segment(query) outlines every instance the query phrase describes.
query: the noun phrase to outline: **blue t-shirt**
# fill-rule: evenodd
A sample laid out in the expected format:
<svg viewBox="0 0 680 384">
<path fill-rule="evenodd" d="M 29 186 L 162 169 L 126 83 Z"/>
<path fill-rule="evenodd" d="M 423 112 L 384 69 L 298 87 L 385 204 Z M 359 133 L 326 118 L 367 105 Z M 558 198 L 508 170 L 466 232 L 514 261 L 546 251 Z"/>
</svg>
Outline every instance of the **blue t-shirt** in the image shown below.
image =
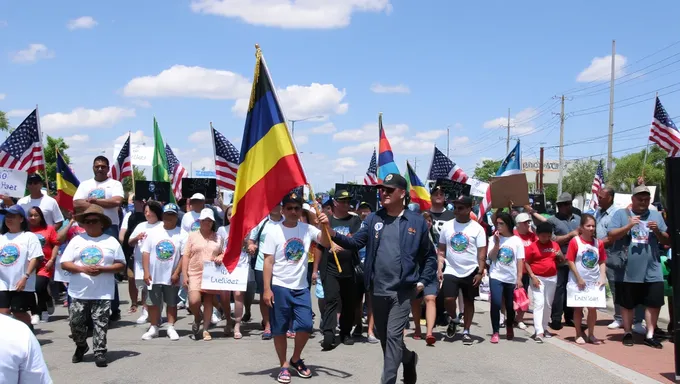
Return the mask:
<svg viewBox="0 0 680 384">
<path fill-rule="evenodd" d="M 655 282 L 663 282 L 663 277 L 658 240 L 656 236 L 647 226 L 648 221 L 656 221 L 660 232 L 667 232 L 667 226 L 659 211 L 648 211 L 640 215 L 640 224 L 635 226 L 622 238 L 613 243 L 609 252 L 613 257 L 621 257 L 625 261 L 625 273 L 622 281 L 634 283 Z M 609 224 L 608 233 L 613 230 L 625 227 L 629 222 L 629 217 L 635 215 L 630 209 L 619 209 L 614 214 Z"/>
</svg>

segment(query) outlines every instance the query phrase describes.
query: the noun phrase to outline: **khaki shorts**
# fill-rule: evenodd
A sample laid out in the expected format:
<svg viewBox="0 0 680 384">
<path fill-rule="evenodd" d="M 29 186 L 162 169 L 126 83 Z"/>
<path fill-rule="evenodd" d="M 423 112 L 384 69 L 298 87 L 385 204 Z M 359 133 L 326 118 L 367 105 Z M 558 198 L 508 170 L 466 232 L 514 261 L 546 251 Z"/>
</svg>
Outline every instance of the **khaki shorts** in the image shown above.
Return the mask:
<svg viewBox="0 0 680 384">
<path fill-rule="evenodd" d="M 180 288 L 179 286 L 175 286 L 155 284 L 149 291 L 146 300 L 146 305 L 153 306 L 161 306 L 165 303 L 169 307 L 176 307 L 178 303 L 179 299 L 178 295 Z"/>
</svg>

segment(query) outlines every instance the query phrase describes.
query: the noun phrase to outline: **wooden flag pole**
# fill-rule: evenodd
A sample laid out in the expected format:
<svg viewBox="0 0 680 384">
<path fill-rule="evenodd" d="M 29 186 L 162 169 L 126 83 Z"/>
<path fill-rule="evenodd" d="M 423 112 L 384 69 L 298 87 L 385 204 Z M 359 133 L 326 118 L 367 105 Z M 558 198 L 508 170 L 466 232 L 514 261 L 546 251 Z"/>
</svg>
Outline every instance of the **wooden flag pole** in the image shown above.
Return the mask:
<svg viewBox="0 0 680 384">
<path fill-rule="evenodd" d="M 40 137 L 42 154 L 43 160 L 43 172 L 45 179 L 45 183 L 48 196 L 50 193 L 49 180 L 47 176 L 46 167 L 46 162 L 44 150 L 44 146 L 42 145 L 43 135 L 40 126 L 38 105 L 36 103 L 36 118 L 39 136 Z"/>
<path fill-rule="evenodd" d="M 336 265 L 338 272 L 342 273 L 342 269 L 340 265 L 339 260 L 335 251 L 332 247 L 333 242 L 330 235 L 329 224 L 324 225 L 322 230 L 327 237 L 328 240 L 331 245 L 331 251 L 333 254 Z M 320 215 L 321 211 L 318 203 L 316 199 L 312 199 L 315 210 L 317 217 Z M 309 187 L 310 195 L 315 196 L 310 183 L 306 185 Z"/>
</svg>

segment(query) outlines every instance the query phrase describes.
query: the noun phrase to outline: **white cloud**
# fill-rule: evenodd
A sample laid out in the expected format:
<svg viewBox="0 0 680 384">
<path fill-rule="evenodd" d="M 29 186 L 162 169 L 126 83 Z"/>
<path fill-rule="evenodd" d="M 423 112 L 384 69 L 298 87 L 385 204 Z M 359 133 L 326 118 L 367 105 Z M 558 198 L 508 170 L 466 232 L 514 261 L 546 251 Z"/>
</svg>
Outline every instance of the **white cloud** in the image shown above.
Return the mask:
<svg viewBox="0 0 680 384">
<path fill-rule="evenodd" d="M 370 123 L 364 125 L 362 128 L 353 130 L 346 130 L 335 133 L 333 136 L 333 141 L 368 141 L 372 143 L 378 142 L 379 133 L 378 123 Z M 387 137 L 391 141 L 393 136 L 401 135 L 408 131 L 409 127 L 405 124 L 396 124 L 394 125 L 383 125 Z"/>
<path fill-rule="evenodd" d="M 374 83 L 370 88 L 371 91 L 375 93 L 396 93 L 407 94 L 411 92 L 408 86 L 402 84 L 396 85 L 383 85 L 378 83 Z"/>
<path fill-rule="evenodd" d="M 17 63 L 32 63 L 38 60 L 43 59 L 49 59 L 54 57 L 55 55 L 54 51 L 50 50 L 43 44 L 34 44 L 29 45 L 26 49 L 15 52 L 10 55 L 12 60 Z"/>
<path fill-rule="evenodd" d="M 17 109 L 15 110 L 11 110 L 6 113 L 7 118 L 8 117 L 19 117 L 24 118 L 29 115 L 32 111 L 31 109 Z"/>
<path fill-rule="evenodd" d="M 228 71 L 211 69 L 195 66 L 174 65 L 170 68 L 162 71 L 157 75 L 138 77 L 129 81 L 123 90 L 123 94 L 128 97 L 187 97 L 211 99 L 236 99 L 249 97 L 252 84 L 249 80 L 238 74 Z"/>
<path fill-rule="evenodd" d="M 343 103 L 346 93 L 344 89 L 340 90 L 332 84 L 325 84 L 313 83 L 309 86 L 293 85 L 277 90 L 277 95 L 287 119 L 303 119 L 314 116 L 327 116 L 333 114 L 345 114 L 349 107 L 348 103 Z M 235 113 L 242 115 L 246 115 L 249 102 L 250 88 L 247 94 L 237 100 L 232 109 Z"/>
<path fill-rule="evenodd" d="M 577 75 L 577 82 L 609 81 L 611 74 L 611 63 L 612 55 L 601 57 L 597 57 L 593 58 L 590 65 Z M 626 57 L 616 53 L 615 60 L 615 73 L 617 78 L 625 74 L 624 67 L 627 61 Z"/>
<path fill-rule="evenodd" d="M 347 172 L 354 169 L 358 167 L 359 164 L 356 162 L 354 158 L 350 157 L 342 157 L 334 160 L 333 171 L 341 173 Z"/>
<path fill-rule="evenodd" d="M 283 28 L 326 29 L 341 28 L 350 25 L 352 14 L 356 12 L 383 12 L 388 13 L 393 9 L 389 0 L 253 0 L 193 0 L 191 6 L 192 12 L 216 15 L 231 18 L 237 18 L 249 24 Z"/>
<path fill-rule="evenodd" d="M 136 145 L 153 145 L 154 141 L 152 137 L 146 136 L 144 135 L 144 131 L 140 130 L 136 130 L 138 131 L 130 132 L 131 138 L 131 144 Z M 128 132 L 114 139 L 115 144 L 122 144 L 126 141 L 128 137 Z"/>
<path fill-rule="evenodd" d="M 4 100 L 6 98 L 6 94 L 0 94 L 0 100 Z"/>
<path fill-rule="evenodd" d="M 535 118 L 538 114 L 538 112 L 535 108 L 529 107 L 519 112 L 513 117 L 510 118 L 510 123 L 511 127 L 510 131 L 511 135 L 525 135 L 535 131 Z M 507 129 L 508 120 L 507 117 L 499 117 L 483 123 L 483 127 L 487 129 L 496 129 L 503 128 Z"/>
<path fill-rule="evenodd" d="M 149 108 L 152 106 L 150 102 L 145 100 L 138 99 L 130 101 L 134 104 L 134 105 L 140 108 Z"/>
<path fill-rule="evenodd" d="M 133 109 L 118 107 L 107 107 L 100 109 L 87 109 L 80 107 L 68 113 L 59 113 L 47 114 L 41 118 L 41 126 L 45 132 L 54 132 L 62 129 L 79 128 L 105 127 L 109 127 L 126 118 L 135 117 L 135 110 Z"/>
<path fill-rule="evenodd" d="M 468 144 L 470 140 L 469 137 L 465 136 L 461 136 L 463 137 L 455 137 L 451 140 L 450 144 L 455 147 L 456 146 L 464 145 Z"/>
<path fill-rule="evenodd" d="M 430 130 L 432 131 L 417 132 L 415 136 L 417 139 L 428 140 L 435 140 L 447 134 L 447 130 Z"/>
<path fill-rule="evenodd" d="M 89 141 L 89 136 L 87 135 L 75 134 L 76 135 L 69 136 L 64 138 L 64 140 L 67 144 L 72 145 L 72 143 L 85 143 Z"/>
<path fill-rule="evenodd" d="M 320 126 L 315 127 L 308 130 L 308 133 L 313 134 L 328 134 L 333 133 L 337 131 L 337 129 L 333 123 L 331 121 Z"/>
<path fill-rule="evenodd" d="M 83 16 L 76 19 L 73 19 L 68 22 L 67 27 L 69 30 L 84 29 L 90 29 L 94 27 L 98 24 L 96 20 L 90 16 Z"/>
<path fill-rule="evenodd" d="M 458 122 L 453 125 L 454 130 L 455 129 L 463 129 L 464 127 L 462 123 L 460 123 Z"/>
<path fill-rule="evenodd" d="M 210 131 L 208 130 L 199 130 L 201 131 L 192 132 L 194 133 L 190 134 L 188 138 L 189 142 L 194 143 L 204 143 L 211 140 L 210 135 Z"/>
</svg>

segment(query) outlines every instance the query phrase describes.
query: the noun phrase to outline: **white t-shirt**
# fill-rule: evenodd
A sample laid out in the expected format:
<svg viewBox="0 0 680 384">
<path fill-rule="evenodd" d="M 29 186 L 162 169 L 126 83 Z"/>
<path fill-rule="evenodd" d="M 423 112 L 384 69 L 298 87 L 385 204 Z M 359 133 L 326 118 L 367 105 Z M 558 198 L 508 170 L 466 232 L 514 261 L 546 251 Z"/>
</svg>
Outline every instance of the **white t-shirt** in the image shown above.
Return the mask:
<svg viewBox="0 0 680 384">
<path fill-rule="evenodd" d="M 230 227 L 230 225 L 224 225 L 226 226 L 221 226 L 217 231 L 217 235 L 223 239 L 224 246 L 226 247 L 228 243 Z"/>
<path fill-rule="evenodd" d="M 171 230 L 166 230 L 162 224 L 148 231 L 141 247 L 141 253 L 149 253 L 149 266 L 152 285 L 172 285 L 171 281 L 171 277 L 180 260 L 183 249 L 187 238 L 186 234 L 182 232 L 180 228 L 176 227 Z"/>
<path fill-rule="evenodd" d="M 94 179 L 86 180 L 80 183 L 73 197 L 74 200 L 86 200 L 89 198 L 107 199 L 118 196 L 123 198 L 124 192 L 121 182 L 110 178 L 100 183 Z M 111 219 L 113 225 L 119 225 L 118 207 L 112 208 L 104 208 L 105 215 Z"/>
<path fill-rule="evenodd" d="M 39 240 L 36 235 L 30 232 L 19 232 L 17 233 L 7 233 L 0 236 L 0 291 L 14 291 L 17 284 L 22 277 L 27 271 L 29 263 L 33 258 L 43 257 L 43 252 Z M 36 273 L 34 271 L 27 280 L 24 290 L 28 292 L 35 292 Z"/>
<path fill-rule="evenodd" d="M 0 383 L 25 384 L 50 384 L 53 382 L 43 357 L 39 343 L 34 335 L 28 327 L 22 322 L 5 315 L 0 315 L 0 366 Z"/>
<path fill-rule="evenodd" d="M 60 245 L 56 260 L 54 266 L 54 276 L 53 280 L 57 282 L 64 282 L 68 283 L 71 273 L 65 270 L 61 266 L 61 256 L 66 246 L 67 245 Z"/>
<path fill-rule="evenodd" d="M 258 248 L 258 252 L 256 261 L 255 266 L 255 270 L 259 271 L 263 271 L 263 267 L 264 255 L 262 251 L 262 248 L 266 239 L 268 229 L 283 222 L 283 217 L 278 221 L 274 221 L 268 216 L 259 223 L 250 233 L 249 239 L 253 241 L 257 241 L 258 234 L 262 228 L 262 230 L 260 234 L 259 243 L 257 244 Z M 261 227 L 264 225 L 264 228 Z"/>
<path fill-rule="evenodd" d="M 120 227 L 120 229 L 125 230 L 127 230 L 129 221 L 129 219 L 131 216 L 132 212 L 126 212 L 124 216 L 123 217 Z"/>
<path fill-rule="evenodd" d="M 466 223 L 459 223 L 454 219 L 443 224 L 440 230 L 439 243 L 446 245 L 446 256 L 444 273 L 461 278 L 471 275 L 478 267 L 478 249 L 487 245 L 486 233 L 483 227 L 475 221 L 471 220 Z"/>
<path fill-rule="evenodd" d="M 142 261 L 142 251 L 141 247 L 146 237 L 139 240 L 135 245 L 133 256 L 134 256 L 134 276 L 135 280 L 143 280 L 144 276 L 143 266 Z M 153 224 L 149 224 L 149 223 L 145 221 L 137 225 L 129 237 L 132 239 L 136 237 L 143 232 L 148 236 L 149 232 L 155 228 L 159 226 L 163 227 L 163 222 L 159 221 Z"/>
<path fill-rule="evenodd" d="M 51 226 L 59 222 L 63 222 L 64 218 L 56 200 L 48 195 L 44 195 L 40 198 L 34 199 L 29 195 L 18 200 L 17 205 L 22 207 L 27 215 L 30 208 L 37 206 L 41 209 L 44 215 L 46 223 Z"/>
<path fill-rule="evenodd" d="M 491 262 L 490 273 L 490 278 L 506 283 L 513 284 L 517 283 L 517 260 L 525 258 L 524 247 L 523 243 L 520 237 L 516 236 L 506 237 L 500 236 L 500 246 L 496 260 Z M 488 252 L 491 252 L 495 245 L 494 236 L 489 238 Z"/>
<path fill-rule="evenodd" d="M 61 257 L 61 262 L 72 262 L 78 266 L 112 266 L 115 262 L 125 264 L 125 258 L 121 247 L 116 238 L 105 234 L 96 238 L 94 238 L 84 233 L 79 236 L 74 237 L 68 244 Z M 90 300 L 113 300 L 116 281 L 113 273 L 102 273 L 96 276 L 91 276 L 84 273 L 73 273 L 70 277 L 68 293 L 72 298 Z"/>
<path fill-rule="evenodd" d="M 198 231 L 200 227 L 200 220 L 199 222 L 200 213 L 192 211 L 188 211 L 182 218 L 181 225 L 181 229 L 188 234 L 192 232 Z"/>
<path fill-rule="evenodd" d="M 285 227 L 282 223 L 268 228 L 267 236 L 263 246 L 262 252 L 267 255 L 273 255 L 274 259 L 272 285 L 293 289 L 307 289 L 308 285 L 306 277 L 308 265 L 307 259 L 310 246 L 312 241 L 317 241 L 320 230 L 313 226 L 300 222 L 293 228 Z"/>
</svg>

